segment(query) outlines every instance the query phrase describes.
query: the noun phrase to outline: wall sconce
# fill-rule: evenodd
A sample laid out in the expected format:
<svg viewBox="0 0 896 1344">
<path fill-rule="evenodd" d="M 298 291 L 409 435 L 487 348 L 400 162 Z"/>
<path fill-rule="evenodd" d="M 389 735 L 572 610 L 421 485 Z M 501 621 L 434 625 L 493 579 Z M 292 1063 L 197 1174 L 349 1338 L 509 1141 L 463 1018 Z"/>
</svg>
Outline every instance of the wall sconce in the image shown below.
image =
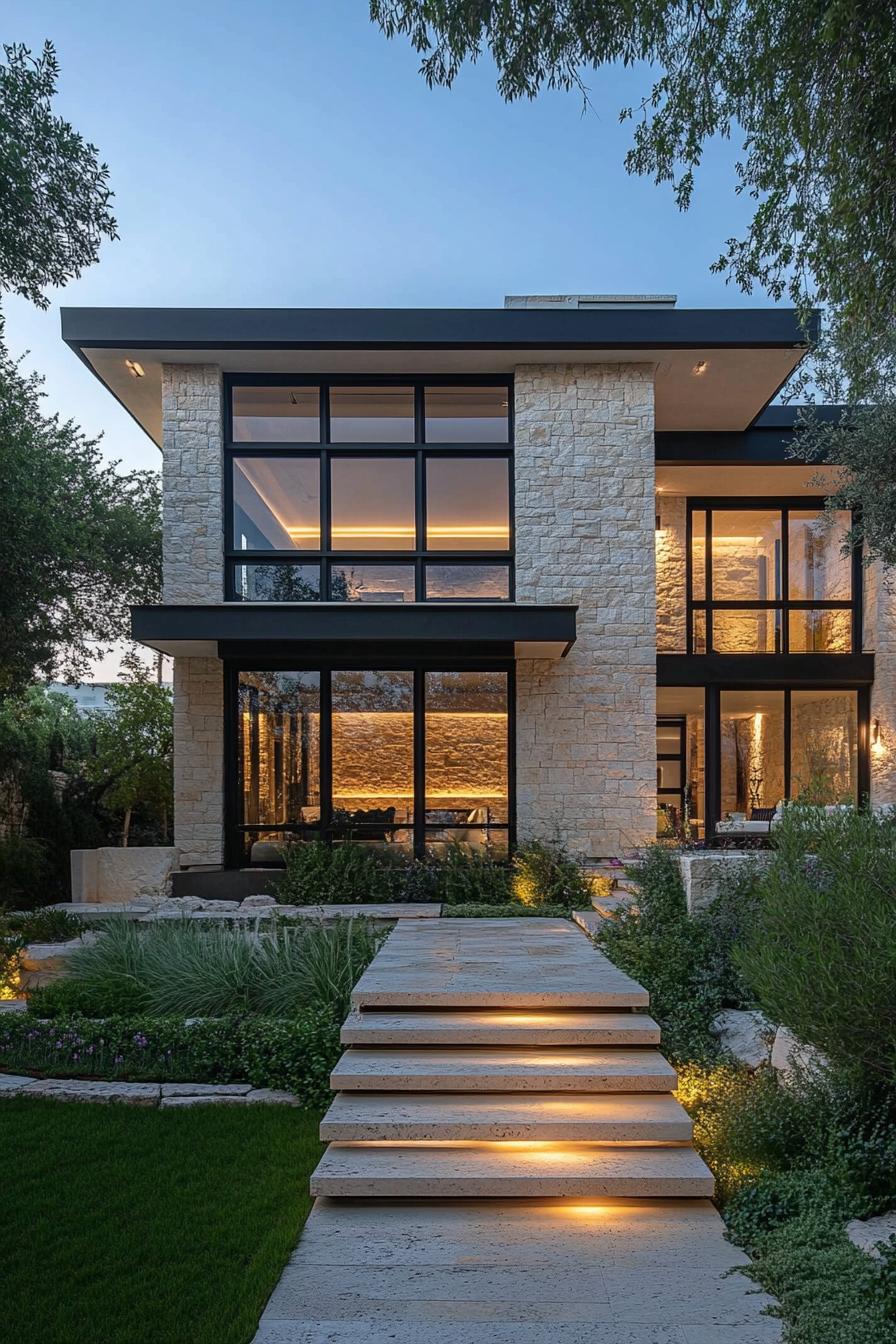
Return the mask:
<svg viewBox="0 0 896 1344">
<path fill-rule="evenodd" d="M 124 363 L 132 377 L 137 378 L 141 378 L 145 376 L 145 371 L 143 367 L 138 361 L 134 361 L 130 359 L 125 359 Z"/>
<path fill-rule="evenodd" d="M 876 718 L 872 721 L 871 730 L 871 746 L 872 754 L 878 757 L 884 755 L 884 744 L 882 738 L 880 718 Z"/>
</svg>

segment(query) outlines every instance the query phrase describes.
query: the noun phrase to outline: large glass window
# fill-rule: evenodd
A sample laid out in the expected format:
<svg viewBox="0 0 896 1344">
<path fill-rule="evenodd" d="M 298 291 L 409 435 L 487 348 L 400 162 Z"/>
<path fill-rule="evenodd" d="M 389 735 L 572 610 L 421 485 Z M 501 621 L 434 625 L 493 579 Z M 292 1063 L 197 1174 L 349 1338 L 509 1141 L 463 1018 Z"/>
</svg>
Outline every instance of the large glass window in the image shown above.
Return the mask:
<svg viewBox="0 0 896 1344">
<path fill-rule="evenodd" d="M 448 846 L 506 851 L 513 813 L 509 771 L 510 673 L 507 669 L 417 669 L 337 669 L 316 671 L 240 671 L 235 677 L 237 816 L 231 851 L 239 862 L 277 863 L 285 845 L 321 836 L 334 843 L 348 839 L 367 844 L 396 846 L 419 855 L 444 853 Z"/>
<path fill-rule="evenodd" d="M 415 442 L 414 390 L 410 387 L 381 386 L 377 387 L 340 387 L 330 388 L 330 441 L 334 443 L 392 443 Z"/>
<path fill-rule="evenodd" d="M 231 438 L 228 443 L 226 599 L 247 601 L 334 602 L 510 601 L 513 593 L 511 482 L 512 451 L 494 445 L 509 443 L 509 384 L 444 386 L 409 380 L 401 385 L 270 385 L 239 383 L 231 387 Z M 408 564 L 387 568 L 401 556 Z"/>
<path fill-rule="evenodd" d="M 488 443 L 492 442 L 505 443 L 509 442 L 509 395 L 507 387 L 456 386 L 425 387 L 425 438 L 428 443 Z"/>
<path fill-rule="evenodd" d="M 843 653 L 853 651 L 854 622 L 853 557 L 843 549 L 851 515 L 806 506 L 805 501 L 786 502 L 752 501 L 735 508 L 728 500 L 690 502 L 689 611 L 689 653 Z"/>
<path fill-rule="evenodd" d="M 233 388 L 232 407 L 232 432 L 234 441 L 251 443 L 316 442 L 320 441 L 320 391 L 319 387 L 257 386 L 237 386 Z"/>
<path fill-rule="evenodd" d="M 332 676 L 332 821 L 335 828 L 369 839 L 395 839 L 394 828 L 412 826 L 414 814 L 414 755 L 413 672 L 335 671 Z M 398 839 L 410 840 L 409 834 Z"/>
<path fill-rule="evenodd" d="M 268 828 L 279 828 L 276 834 L 303 833 L 320 825 L 320 674 L 316 672 L 245 672 L 239 673 L 237 691 L 237 786 L 246 850 L 255 863 L 276 857 L 268 851 L 270 841 L 260 834 Z"/>
<path fill-rule="evenodd" d="M 658 687 L 657 692 L 657 726 L 656 730 L 657 776 L 657 836 L 682 840 L 702 839 L 704 834 L 705 802 L 705 694 L 703 688 Z"/>
<path fill-rule="evenodd" d="M 475 457 L 429 456 L 426 469 L 426 545 L 429 550 L 446 551 L 479 551 L 508 550 L 510 545 L 509 492 L 509 464 L 506 457 Z"/>
<path fill-rule="evenodd" d="M 750 821 L 754 809 L 774 809 L 786 795 L 785 776 L 785 693 L 781 691 L 756 691 L 722 690 L 720 702 L 721 779 L 721 815 Z"/>
<path fill-rule="evenodd" d="M 415 493 L 415 463 L 413 457 L 350 457 L 335 457 L 331 463 L 331 546 L 336 551 L 416 550 Z"/>
<path fill-rule="evenodd" d="M 252 456 L 232 459 L 233 516 L 232 546 L 236 550 L 262 551 L 319 550 L 321 541 L 320 514 L 320 464 L 317 456 L 277 457 Z"/>
<path fill-rule="evenodd" d="M 790 796 L 819 804 L 855 803 L 858 792 L 858 745 L 857 692 L 823 689 L 791 691 L 791 731 Z"/>
</svg>

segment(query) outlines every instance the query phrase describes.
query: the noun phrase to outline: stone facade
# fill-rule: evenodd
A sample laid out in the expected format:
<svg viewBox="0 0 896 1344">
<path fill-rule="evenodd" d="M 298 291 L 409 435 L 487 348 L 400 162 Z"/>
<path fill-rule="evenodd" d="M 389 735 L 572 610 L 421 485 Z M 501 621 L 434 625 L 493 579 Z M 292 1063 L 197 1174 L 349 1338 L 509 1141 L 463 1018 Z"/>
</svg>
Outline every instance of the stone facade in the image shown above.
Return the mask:
<svg viewBox="0 0 896 1344">
<path fill-rule="evenodd" d="M 885 582 L 879 566 L 875 565 L 866 572 L 865 649 L 875 653 L 875 668 L 871 699 L 872 740 L 870 744 L 871 798 L 873 806 L 896 805 L 896 581 Z M 873 738 L 875 721 L 878 726 L 876 743 Z"/>
<path fill-rule="evenodd" d="M 222 381 L 220 368 L 208 365 L 163 365 L 162 382 L 163 438 L 163 599 L 165 603 L 208 603 L 223 601 L 223 456 Z M 174 807 L 175 840 L 184 867 L 223 863 L 223 666 L 217 659 L 177 658 L 174 667 Z"/>
<path fill-rule="evenodd" d="M 655 504 L 653 365 L 574 365 L 518 367 L 515 386 L 515 462 L 516 594 L 518 602 L 578 603 L 577 641 L 564 661 L 520 661 L 517 670 L 517 813 L 520 835 L 558 836 L 583 858 L 613 856 L 645 842 L 655 833 L 655 691 L 656 617 L 654 546 Z"/>
<path fill-rule="evenodd" d="M 685 496 L 657 495 L 655 509 L 659 524 L 655 536 L 656 566 L 656 650 L 661 653 L 683 653 L 686 649 L 686 501 Z"/>
<path fill-rule="evenodd" d="M 207 365 L 162 365 L 163 456 L 163 599 L 165 603 L 203 603 L 223 601 L 223 489 L 222 384 L 220 368 Z"/>
<path fill-rule="evenodd" d="M 223 665 L 217 658 L 176 658 L 174 664 L 174 823 L 175 844 L 181 853 L 181 863 L 184 867 L 220 865 L 224 858 L 223 725 Z"/>
</svg>

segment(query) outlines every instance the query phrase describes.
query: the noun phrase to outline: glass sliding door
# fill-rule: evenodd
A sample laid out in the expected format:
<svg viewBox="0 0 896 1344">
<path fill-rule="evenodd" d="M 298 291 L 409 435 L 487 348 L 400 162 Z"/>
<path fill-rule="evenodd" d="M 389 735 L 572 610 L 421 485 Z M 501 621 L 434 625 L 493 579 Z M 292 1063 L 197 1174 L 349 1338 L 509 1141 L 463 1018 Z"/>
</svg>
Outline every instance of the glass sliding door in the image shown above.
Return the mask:
<svg viewBox="0 0 896 1344">
<path fill-rule="evenodd" d="M 425 806 L 426 844 L 431 853 L 453 843 L 467 847 L 496 846 L 506 848 L 509 817 L 508 754 L 508 674 L 498 671 L 451 672 L 429 671 L 424 673 Z"/>
<path fill-rule="evenodd" d="M 414 674 L 410 671 L 334 671 L 331 675 L 332 833 L 361 840 L 397 843 L 409 846 L 413 839 L 414 803 Z"/>
<path fill-rule="evenodd" d="M 316 672 L 239 672 L 237 694 L 237 787 L 240 810 L 243 860 L 261 863 L 277 859 L 284 834 L 317 835 L 320 821 L 320 675 Z"/>
<path fill-rule="evenodd" d="M 509 849 L 513 819 L 511 752 L 512 669 L 505 667 L 322 668 L 308 671 L 236 671 L 229 676 L 234 758 L 227 777 L 230 863 L 280 863 L 284 845 L 314 838 L 395 847 L 419 855 L 444 855 L 452 845 L 500 852 Z"/>
<path fill-rule="evenodd" d="M 755 811 L 775 807 L 786 796 L 785 779 L 785 693 L 781 691 L 756 691 L 722 690 L 720 698 L 721 788 L 721 810 L 723 816 L 751 820 Z"/>
</svg>

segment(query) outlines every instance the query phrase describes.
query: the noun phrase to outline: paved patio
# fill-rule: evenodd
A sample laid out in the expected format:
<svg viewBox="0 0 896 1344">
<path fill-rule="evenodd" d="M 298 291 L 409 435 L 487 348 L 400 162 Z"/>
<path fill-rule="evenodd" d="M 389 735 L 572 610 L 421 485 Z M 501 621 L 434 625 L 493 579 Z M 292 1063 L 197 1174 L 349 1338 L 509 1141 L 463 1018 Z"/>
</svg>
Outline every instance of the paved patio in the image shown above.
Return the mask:
<svg viewBox="0 0 896 1344">
<path fill-rule="evenodd" d="M 311 1182 L 317 1200 L 300 1241 L 262 1317 L 255 1344 L 649 1344 L 777 1344 L 780 1322 L 761 1313 L 771 1300 L 733 1269 L 748 1260 L 724 1240 L 722 1222 L 710 1200 L 712 1177 L 690 1144 L 692 1124 L 672 1094 L 676 1076 L 657 1050 L 657 1027 L 646 1011 L 647 993 L 610 963 L 566 920 L 402 922 L 356 987 L 343 1039 L 348 1048 L 332 1078 L 338 1093 L 321 1129 L 331 1144 Z"/>
</svg>

